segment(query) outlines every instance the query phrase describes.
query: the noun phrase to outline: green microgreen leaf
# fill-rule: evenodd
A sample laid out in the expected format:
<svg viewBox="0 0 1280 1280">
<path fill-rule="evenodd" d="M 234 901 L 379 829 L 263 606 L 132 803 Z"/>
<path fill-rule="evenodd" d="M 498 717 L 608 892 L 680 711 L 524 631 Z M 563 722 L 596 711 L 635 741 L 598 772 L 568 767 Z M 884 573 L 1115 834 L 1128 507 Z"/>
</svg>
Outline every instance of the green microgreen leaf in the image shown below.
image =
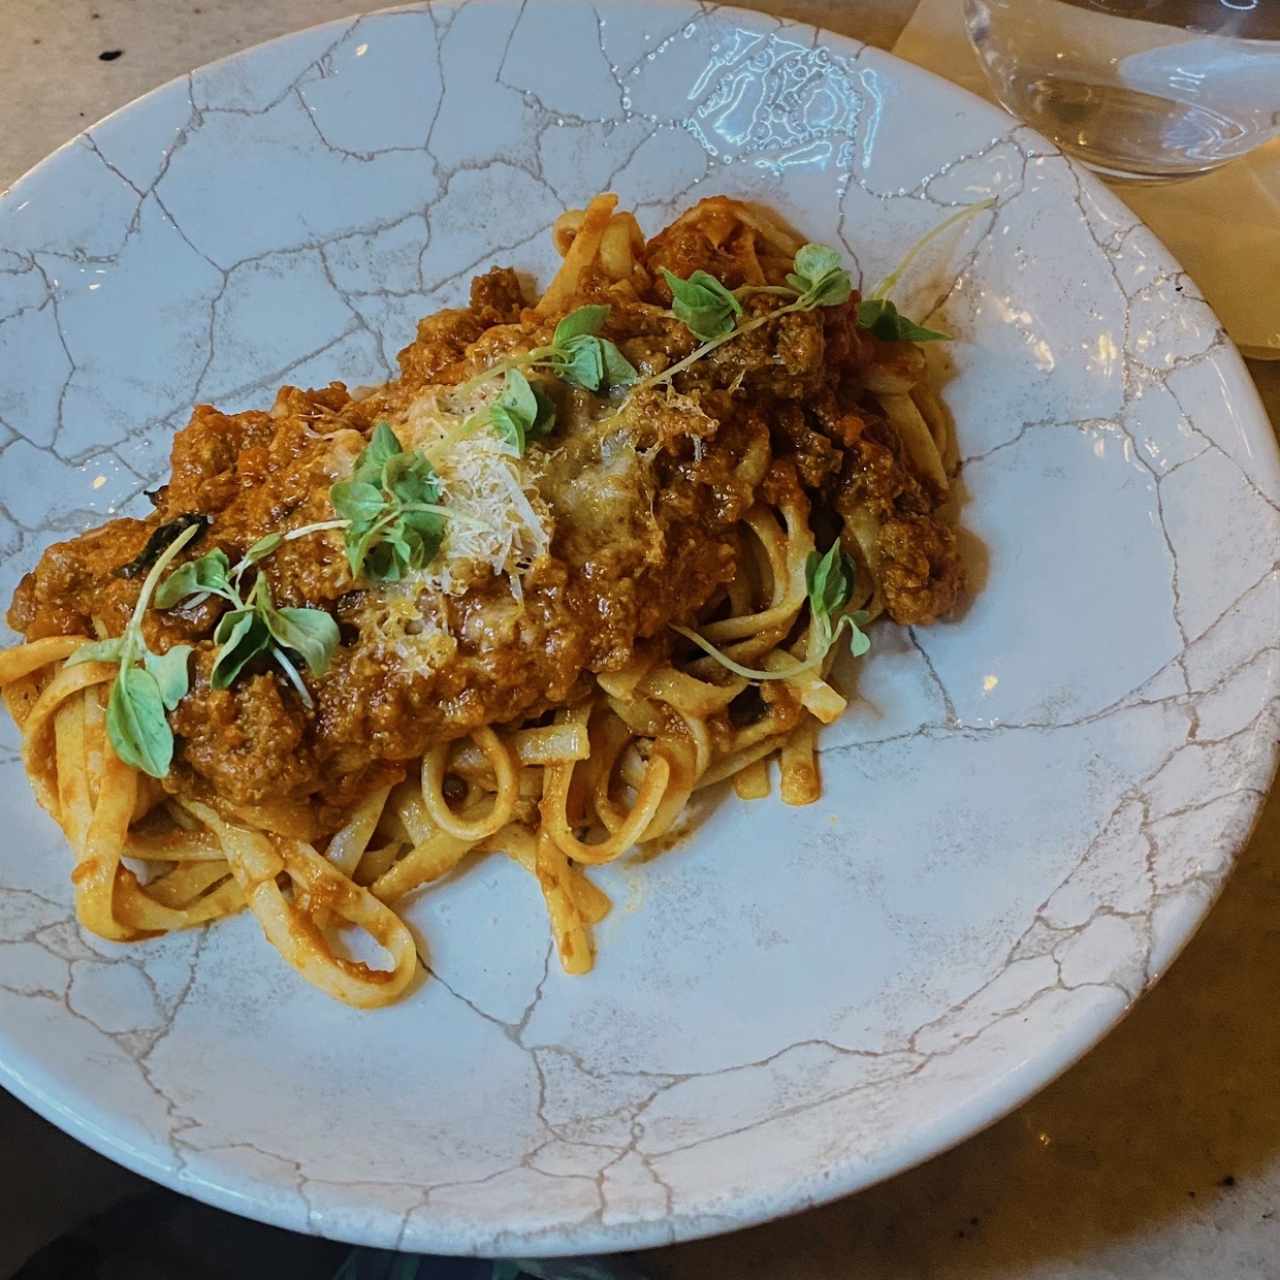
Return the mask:
<svg viewBox="0 0 1280 1280">
<path fill-rule="evenodd" d="M 796 310 L 838 305 L 848 300 L 853 290 L 852 276 L 842 267 L 840 255 L 827 245 L 806 244 L 797 251 L 793 264 L 793 272 L 786 277 L 788 284 L 801 296 L 793 306 Z"/>
<path fill-rule="evenodd" d="M 852 656 L 856 658 L 864 656 L 871 649 L 871 640 L 862 629 L 870 620 L 870 613 L 865 610 L 858 610 L 845 614 L 840 618 L 837 628 L 837 634 L 840 626 L 846 626 L 850 633 L 850 648 Z"/>
<path fill-rule="evenodd" d="M 860 628 L 869 621 L 869 614 L 862 610 L 841 614 L 852 596 L 856 575 L 856 564 L 835 542 L 825 555 L 812 552 L 806 561 L 806 578 L 811 616 L 815 632 L 815 642 L 811 649 L 824 658 L 844 630 L 849 630 L 851 651 L 854 657 L 861 657 L 870 649 L 870 640 Z"/>
<path fill-rule="evenodd" d="M 171 766 L 174 743 L 164 712 L 174 710 L 189 690 L 190 644 L 173 645 L 163 655 L 149 651 L 142 637 L 142 620 L 150 603 L 166 608 L 192 596 L 218 594 L 236 606 L 220 618 L 212 636 L 218 649 L 209 680 L 215 689 L 226 689 L 252 659 L 267 651 L 274 656 L 309 707 L 311 698 L 284 650 L 296 652 L 310 671 L 321 675 L 329 666 L 340 639 L 336 621 L 324 610 L 274 607 L 267 578 L 260 570 L 247 604 L 241 596 L 238 585 L 243 571 L 269 556 L 288 538 L 337 526 L 331 521 L 285 533 L 270 533 L 253 544 L 233 571 L 225 553 L 219 548 L 183 565 L 158 586 L 172 559 L 205 528 L 205 521 L 190 523 L 157 559 L 142 588 L 132 616 L 123 636 L 86 643 L 68 662 L 117 661 L 120 665 L 108 702 L 107 730 L 114 749 L 122 761 L 161 778 Z M 422 469 L 413 464 L 399 467 L 398 484 L 404 493 L 421 491 Z M 392 434 L 393 450 L 383 436 L 374 441 L 386 471 L 390 459 L 401 451 Z"/>
<path fill-rule="evenodd" d="M 607 304 L 590 304 L 578 308 L 562 319 L 555 329 L 551 346 L 538 348 L 519 358 L 521 364 L 549 369 L 556 377 L 572 385 L 596 393 L 630 385 L 638 379 L 638 372 L 613 342 L 599 335 L 611 309 Z M 515 442 L 522 424 L 527 437 L 527 400 L 523 406 L 507 400 L 505 390 L 498 403 L 505 411 L 497 415 L 495 427 L 503 437 Z M 519 371 L 511 362 L 505 369 L 508 378 Z M 553 419 L 547 419 L 542 409 L 547 431 Z M 538 396 L 537 388 L 530 388 L 536 400 Z M 540 421 L 536 411 L 532 421 Z M 514 393 L 523 394 L 518 385 Z"/>
<path fill-rule="evenodd" d="M 350 480 L 336 483 L 330 490 L 330 498 L 336 512 L 343 518 L 354 524 L 371 523 L 382 513 L 385 501 L 380 485 L 364 481 Z"/>
<path fill-rule="evenodd" d="M 817 280 L 841 269 L 841 259 L 839 253 L 829 246 L 819 244 L 809 243 L 802 246 L 796 253 L 794 259 L 794 269 L 797 275 L 810 280 Z"/>
<path fill-rule="evenodd" d="M 513 368 L 507 372 L 503 390 L 499 398 L 489 409 L 489 420 L 495 431 L 510 447 L 517 456 L 524 456 L 528 439 L 546 436 L 555 424 L 555 404 L 538 384 L 531 382 L 522 371 Z"/>
<path fill-rule="evenodd" d="M 738 292 L 745 296 L 754 293 L 765 293 L 783 296 L 795 294 L 794 300 L 708 338 L 693 352 L 666 369 L 639 382 L 637 390 L 671 382 L 678 375 L 725 343 L 752 332 L 786 315 L 821 307 L 838 305 L 848 300 L 853 293 L 853 281 L 847 270 L 841 267 L 838 253 L 828 246 L 807 244 L 798 250 L 793 261 L 794 270 L 786 277 L 789 288 L 778 286 L 746 286 Z"/>
<path fill-rule="evenodd" d="M 165 713 L 165 705 L 157 679 L 144 668 L 130 664 L 122 665 L 112 685 L 106 713 L 106 728 L 113 748 L 122 762 L 157 778 L 165 777 L 171 767 L 174 741 Z"/>
<path fill-rule="evenodd" d="M 343 535 L 352 577 L 373 582 L 396 581 L 433 559 L 444 537 L 446 510 L 439 505 L 441 488 L 438 475 L 428 458 L 416 451 L 405 452 L 390 426 L 379 424 L 369 445 L 358 458 L 352 480 L 335 483 L 329 494 L 337 513 L 348 521 Z"/>
<path fill-rule="evenodd" d="M 950 335 L 922 326 L 900 314 L 893 302 L 887 299 L 869 299 L 860 303 L 858 309 L 858 326 L 867 330 L 882 341 L 904 341 L 921 342 L 950 340 Z"/>
<path fill-rule="evenodd" d="M 179 644 L 170 647 L 164 654 L 158 655 L 146 650 L 143 656 L 144 669 L 155 679 L 165 709 L 172 711 L 187 693 L 189 688 L 188 660 L 193 646 L 186 644 Z"/>
<path fill-rule="evenodd" d="M 285 541 L 285 535 L 281 533 L 271 533 L 261 538 L 250 546 L 243 558 L 243 565 L 247 567 L 258 563 L 273 553 Z"/>
<path fill-rule="evenodd" d="M 832 619 L 847 602 L 851 595 L 855 568 L 852 562 L 835 542 L 824 556 L 812 551 L 806 561 L 806 580 L 809 606 L 814 632 L 813 651 L 825 655 L 835 639 Z"/>
<path fill-rule="evenodd" d="M 382 483 L 384 494 L 402 504 L 419 503 L 435 503 L 440 495 L 440 482 L 434 467 L 424 455 L 416 452 L 396 454 L 384 467 Z"/>
<path fill-rule="evenodd" d="M 853 291 L 852 278 L 848 272 L 842 269 L 818 279 L 806 296 L 811 307 L 828 307 L 841 305 L 849 300 Z"/>
<path fill-rule="evenodd" d="M 353 528 L 350 532 L 359 536 L 347 544 L 348 560 L 353 576 L 374 583 L 399 581 L 408 569 L 408 548 L 397 536 L 392 522 L 386 521 L 369 527 L 362 531 Z"/>
<path fill-rule="evenodd" d="M 606 339 L 599 339 L 604 366 L 604 389 L 609 390 L 630 386 L 638 380 L 639 374 L 636 369 L 613 342 Z"/>
<path fill-rule="evenodd" d="M 120 636 L 87 642 L 75 651 L 66 661 L 64 665 L 68 667 L 91 661 L 119 662 L 124 643 L 124 637 Z"/>
<path fill-rule="evenodd" d="M 589 335 L 580 335 L 570 339 L 553 351 L 547 361 L 555 375 L 565 382 L 595 393 L 602 393 L 617 387 L 628 386 L 637 380 L 638 372 L 611 340 Z"/>
<path fill-rule="evenodd" d="M 270 633 L 278 644 L 297 653 L 311 673 L 321 675 L 327 671 L 339 642 L 339 629 L 331 614 L 317 609 L 289 607 L 271 611 L 264 617 Z"/>
<path fill-rule="evenodd" d="M 272 639 L 268 628 L 255 609 L 247 607 L 226 612 L 219 620 L 213 639 L 219 650 L 210 675 L 210 683 L 214 689 L 226 689 L 233 683 L 248 662 L 269 648 Z"/>
<path fill-rule="evenodd" d="M 558 348 L 563 348 L 572 339 L 583 336 L 594 336 L 599 335 L 612 309 L 606 304 L 589 304 L 578 308 L 564 317 L 558 324 L 553 335 L 553 345 Z"/>
<path fill-rule="evenodd" d="M 825 555 L 820 556 L 816 551 L 811 552 L 806 562 L 806 581 L 810 608 L 813 613 L 829 617 L 842 609 L 851 596 L 855 572 L 854 562 L 841 550 L 839 543 L 834 543 Z"/>
<path fill-rule="evenodd" d="M 299 674 L 283 651 L 288 650 L 297 653 L 312 674 L 321 675 L 327 670 L 339 642 L 339 632 L 335 620 L 323 610 L 303 608 L 276 609 L 266 575 L 259 574 L 249 600 L 254 619 L 242 642 L 245 647 L 255 646 L 250 658 L 268 648 L 309 709 L 312 705 L 311 697 Z"/>
<path fill-rule="evenodd" d="M 526 424 L 517 412 L 509 406 L 499 402 L 492 405 L 489 412 L 491 424 L 498 435 L 510 448 L 516 456 L 523 456 L 526 446 Z"/>
<path fill-rule="evenodd" d="M 536 406 L 533 422 L 526 429 L 526 434 L 531 438 L 541 438 L 547 436 L 556 426 L 556 403 L 540 383 L 535 382 L 532 385 Z"/>
<path fill-rule="evenodd" d="M 813 661 L 795 664 L 776 671 L 768 671 L 748 667 L 738 662 L 694 630 L 680 625 L 670 624 L 671 630 L 689 640 L 711 658 L 731 672 L 745 679 L 753 681 L 770 681 L 790 679 L 813 669 L 819 664 Z"/>
<path fill-rule="evenodd" d="M 227 555 L 220 549 L 215 549 L 196 559 L 185 563 L 166 579 L 155 592 L 154 601 L 156 607 L 164 609 L 170 608 L 192 595 L 206 593 L 227 594 L 230 590 L 230 565 Z"/>
<path fill-rule="evenodd" d="M 536 418 L 538 411 L 538 402 L 531 383 L 525 374 L 517 369 L 511 369 L 507 373 L 503 388 L 497 403 L 527 427 Z"/>
<path fill-rule="evenodd" d="M 674 315 L 702 342 L 709 341 L 733 331 L 737 316 L 742 315 L 742 306 L 737 297 L 718 280 L 703 270 L 695 270 L 686 281 L 663 267 L 662 273 L 672 293 Z"/>
<path fill-rule="evenodd" d="M 585 334 L 572 337 L 562 344 L 558 344 L 553 367 L 556 374 L 565 382 L 592 392 L 598 392 L 605 383 L 605 367 L 602 344 L 599 338 Z"/>
<path fill-rule="evenodd" d="M 178 645 L 162 656 L 149 652 L 142 635 L 142 620 L 168 567 L 184 547 L 202 533 L 208 522 L 204 516 L 187 521 L 157 555 L 145 578 L 124 633 L 119 637 L 91 642 L 81 647 L 68 661 L 69 665 L 90 660 L 115 661 L 120 664 L 109 695 L 106 719 L 107 737 L 120 760 L 157 778 L 165 776 L 171 766 L 174 743 L 165 712 L 174 708 L 187 691 L 187 662 L 191 646 Z"/>
<path fill-rule="evenodd" d="M 395 455 L 402 452 L 402 445 L 390 426 L 384 422 L 376 424 L 369 443 L 358 457 L 352 479 L 376 485 L 380 484 L 382 473 L 388 461 Z"/>
</svg>

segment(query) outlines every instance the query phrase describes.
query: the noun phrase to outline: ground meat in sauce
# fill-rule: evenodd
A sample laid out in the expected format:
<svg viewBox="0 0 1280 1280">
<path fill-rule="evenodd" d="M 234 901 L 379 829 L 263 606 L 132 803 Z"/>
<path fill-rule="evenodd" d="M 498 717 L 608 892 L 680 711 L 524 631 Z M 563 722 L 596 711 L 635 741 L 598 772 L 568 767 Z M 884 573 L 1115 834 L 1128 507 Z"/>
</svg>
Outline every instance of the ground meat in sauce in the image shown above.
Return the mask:
<svg viewBox="0 0 1280 1280">
<path fill-rule="evenodd" d="M 895 620 L 904 624 L 930 625 L 951 611 L 958 602 L 963 583 L 962 569 L 954 531 L 928 516 L 914 515 L 889 518 L 881 527 L 877 543 L 881 558 L 879 579 L 888 611 Z"/>
<path fill-rule="evenodd" d="M 870 509 L 882 522 L 899 513 L 927 516 L 932 507 L 921 482 L 894 452 L 873 435 L 884 431 L 881 425 L 860 435 L 844 450 L 844 469 L 836 501 L 836 508 L 844 515 L 860 508 Z"/>
<path fill-rule="evenodd" d="M 288 795 L 306 787 L 314 772 L 314 744 L 308 741 L 308 718 L 299 701 L 284 690 L 272 674 L 259 674 L 240 679 L 230 689 L 214 690 L 208 683 L 214 655 L 210 647 L 200 646 L 192 664 L 190 691 L 173 714 L 171 724 L 182 742 L 185 764 L 209 783 L 216 792 L 233 795 L 242 790 L 240 779 L 255 774 L 268 780 L 276 794 Z"/>
<path fill-rule="evenodd" d="M 159 652 L 180 641 L 195 644 L 191 689 L 172 717 L 177 752 L 168 787 L 239 804 L 308 799 L 326 829 L 366 788 L 392 781 L 434 741 L 539 713 L 585 695 L 588 672 L 615 671 L 643 647 L 665 646 L 668 622 L 689 623 L 735 573 L 735 527 L 755 500 L 811 494 L 840 509 L 869 508 L 878 520 L 883 592 L 889 613 L 901 622 L 931 622 L 956 605 L 963 579 L 953 534 L 932 515 L 932 502 L 888 428 L 864 403 L 859 378 L 870 351 L 855 324 L 857 295 L 846 306 L 788 315 L 722 347 L 666 388 L 633 394 L 612 437 L 563 430 L 549 445 L 542 492 L 556 523 L 551 549 L 525 577 L 523 602 L 515 603 L 505 578 L 490 575 L 437 604 L 451 655 L 437 670 L 408 669 L 388 651 L 361 642 L 358 624 L 366 593 L 351 580 L 339 534 L 312 535 L 283 545 L 264 565 L 276 603 L 329 609 L 340 621 L 344 640 L 327 675 L 308 678 L 312 711 L 263 659 L 253 662 L 230 690 L 211 689 L 212 632 L 224 607 L 216 600 L 146 615 L 146 640 Z M 114 572 L 137 555 L 158 523 L 193 511 L 212 518 L 191 555 L 219 546 L 234 560 L 265 534 L 333 518 L 328 488 L 349 469 L 377 420 L 402 409 L 425 387 L 457 384 L 504 355 L 548 341 L 555 321 L 527 310 L 515 272 L 499 268 L 473 281 L 469 306 L 426 317 L 400 356 L 401 379 L 355 399 L 340 382 L 315 391 L 284 387 L 270 410 L 229 415 L 202 404 L 173 441 L 171 477 L 147 520 L 121 519 L 49 549 L 16 591 L 8 621 L 28 637 L 122 632 L 142 582 Z M 668 368 L 697 344 L 666 312 L 665 284 L 658 284 L 653 305 L 615 301 L 605 330 L 644 375 Z M 734 286 L 745 281 L 740 254 L 687 225 L 670 229 L 648 246 L 651 274 L 663 263 L 682 276 L 701 267 Z M 589 421 L 588 393 L 558 387 L 565 421 Z M 759 295 L 747 301 L 747 317 L 768 312 L 777 301 Z M 597 476 L 604 476 L 623 498 L 602 502 Z"/>
</svg>

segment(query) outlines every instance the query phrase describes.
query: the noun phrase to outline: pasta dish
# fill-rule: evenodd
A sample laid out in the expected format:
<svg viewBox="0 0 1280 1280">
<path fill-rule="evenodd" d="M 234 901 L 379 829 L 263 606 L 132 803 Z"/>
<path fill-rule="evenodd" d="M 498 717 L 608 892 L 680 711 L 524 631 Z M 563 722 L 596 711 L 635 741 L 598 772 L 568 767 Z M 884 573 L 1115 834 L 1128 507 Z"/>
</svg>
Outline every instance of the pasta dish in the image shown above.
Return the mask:
<svg viewBox="0 0 1280 1280">
<path fill-rule="evenodd" d="M 38 801 L 59 823 L 74 853 L 74 899 L 81 924 L 105 938 L 128 943 L 249 909 L 285 960 L 325 992 L 360 1008 L 391 1003 L 427 963 L 394 904 L 483 853 L 509 856 L 535 877 L 564 970 L 581 974 L 593 965 L 591 929 L 611 908 L 589 869 L 672 838 L 694 793 L 727 781 L 743 799 L 768 796 L 775 758 L 782 801 L 806 805 L 820 796 L 816 733 L 847 705 L 828 675 L 839 651 L 865 653 L 872 618 L 927 626 L 954 609 L 964 582 L 955 536 L 942 514 L 956 457 L 947 415 L 928 385 L 922 343 L 945 337 L 901 315 L 888 297 L 899 272 L 862 297 L 837 251 L 805 241 L 765 208 L 721 197 L 703 200 L 650 240 L 608 194 L 555 223 L 561 269 L 532 306 L 512 269 L 496 268 L 472 281 L 469 306 L 425 317 L 399 358 L 401 377 L 378 388 L 282 388 L 269 410 L 225 414 L 201 404 L 173 441 L 170 475 L 147 518 L 120 518 L 48 549 L 18 587 L 7 617 L 26 642 L 0 654 L 0 681 Z M 365 930 L 385 954 L 379 961 L 355 958 L 345 925 Z"/>
</svg>

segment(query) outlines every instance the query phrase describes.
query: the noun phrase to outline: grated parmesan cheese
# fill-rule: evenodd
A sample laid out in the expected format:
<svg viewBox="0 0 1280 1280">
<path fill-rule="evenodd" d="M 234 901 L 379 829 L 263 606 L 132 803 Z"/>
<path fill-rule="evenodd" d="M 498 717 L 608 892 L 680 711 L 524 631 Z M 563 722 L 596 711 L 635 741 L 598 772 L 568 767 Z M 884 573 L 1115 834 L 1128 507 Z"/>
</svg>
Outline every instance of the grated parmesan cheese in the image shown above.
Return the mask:
<svg viewBox="0 0 1280 1280">
<path fill-rule="evenodd" d="M 536 490 L 536 466 L 529 457 L 517 458 L 494 436 L 486 433 L 456 444 L 437 465 L 448 509 L 458 517 L 447 520 L 445 539 L 434 562 L 424 571 L 429 584 L 450 595 L 464 592 L 483 567 L 508 577 L 514 586 L 525 571 L 550 548 L 552 520 L 550 512 Z"/>
<path fill-rule="evenodd" d="M 422 583 L 409 580 L 383 585 L 379 590 L 366 593 L 364 604 L 357 621 L 361 642 L 383 656 L 393 656 L 406 671 L 426 675 L 445 667 L 456 655 L 457 641 L 449 632 L 440 604 L 424 592 Z"/>
<path fill-rule="evenodd" d="M 443 505 L 449 510 L 443 542 L 431 563 L 397 583 L 387 583 L 368 593 L 358 624 L 363 642 L 397 659 L 407 669 L 424 673 L 439 669 L 453 658 L 458 641 L 450 634 L 442 596 L 461 596 L 477 579 L 492 574 L 506 577 L 516 605 L 523 603 L 523 576 L 550 547 L 555 520 L 537 488 L 543 469 L 541 450 L 519 458 L 486 425 L 462 437 L 460 427 L 469 415 L 483 414 L 501 389 L 497 379 L 460 398 L 454 388 L 426 388 L 390 423 L 405 449 L 423 451 L 432 460 L 440 480 Z M 354 459 L 343 458 L 337 469 L 349 474 Z"/>
</svg>

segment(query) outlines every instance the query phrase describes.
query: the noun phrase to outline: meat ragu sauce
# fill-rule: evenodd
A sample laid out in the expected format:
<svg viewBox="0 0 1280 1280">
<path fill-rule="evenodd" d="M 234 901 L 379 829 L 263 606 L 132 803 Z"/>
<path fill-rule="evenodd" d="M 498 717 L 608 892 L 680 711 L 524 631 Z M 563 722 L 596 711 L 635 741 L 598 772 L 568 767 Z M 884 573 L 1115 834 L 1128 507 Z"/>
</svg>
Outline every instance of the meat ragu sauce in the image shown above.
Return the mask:
<svg viewBox="0 0 1280 1280">
<path fill-rule="evenodd" d="M 931 622 L 955 604 L 962 578 L 952 533 L 932 515 L 938 496 L 910 469 L 894 431 L 870 407 L 859 380 L 877 340 L 855 326 L 857 295 L 847 304 L 788 315 L 718 349 L 664 386 L 634 392 L 622 408 L 557 382 L 557 426 L 551 436 L 530 446 L 532 499 L 551 534 L 514 591 L 507 575 L 479 565 L 460 587 L 363 587 L 353 581 L 338 530 L 287 541 L 263 563 L 276 604 L 325 608 L 341 623 L 342 645 L 324 677 L 305 676 L 315 704 L 309 711 L 277 670 L 258 658 L 229 689 L 212 690 L 213 630 L 226 605 L 217 599 L 146 613 L 145 638 L 156 652 L 183 641 L 195 644 L 190 691 L 170 718 L 177 746 L 166 788 L 242 806 L 291 799 L 310 802 L 317 833 L 335 828 L 341 812 L 372 787 L 393 782 L 434 743 L 569 703 L 586 689 L 586 673 L 618 670 L 643 648 L 668 645 L 668 623 L 689 624 L 734 574 L 735 526 L 757 497 L 801 489 L 832 513 L 868 504 L 881 521 L 879 574 L 887 612 L 901 623 Z M 171 475 L 147 520 L 121 519 L 49 549 L 15 592 L 8 623 L 30 639 L 63 634 L 121 634 L 137 596 L 142 578 L 118 576 L 160 524 L 188 513 L 204 513 L 212 523 L 183 558 L 221 547 L 234 563 L 257 538 L 333 518 L 329 487 L 348 476 L 375 423 L 387 421 L 411 449 L 418 406 L 433 388 L 455 387 L 500 358 L 549 341 L 555 322 L 527 308 L 514 272 L 500 267 L 472 282 L 470 307 L 429 316 L 400 356 L 401 378 L 358 399 L 337 381 L 321 391 L 284 387 L 270 410 L 227 415 L 202 404 L 173 442 Z M 620 302 L 589 279 L 573 302 L 610 301 L 605 332 L 645 377 L 669 367 L 697 345 L 687 329 L 665 312 L 671 297 L 659 283 L 649 303 Z M 647 244 L 645 265 L 684 275 L 703 267 L 731 288 L 743 282 L 737 264 L 697 229 L 678 225 Z M 423 658 L 406 662 L 404 644 L 388 644 L 378 621 L 392 607 Z M 757 294 L 745 303 L 748 316 L 775 304 Z"/>
</svg>

